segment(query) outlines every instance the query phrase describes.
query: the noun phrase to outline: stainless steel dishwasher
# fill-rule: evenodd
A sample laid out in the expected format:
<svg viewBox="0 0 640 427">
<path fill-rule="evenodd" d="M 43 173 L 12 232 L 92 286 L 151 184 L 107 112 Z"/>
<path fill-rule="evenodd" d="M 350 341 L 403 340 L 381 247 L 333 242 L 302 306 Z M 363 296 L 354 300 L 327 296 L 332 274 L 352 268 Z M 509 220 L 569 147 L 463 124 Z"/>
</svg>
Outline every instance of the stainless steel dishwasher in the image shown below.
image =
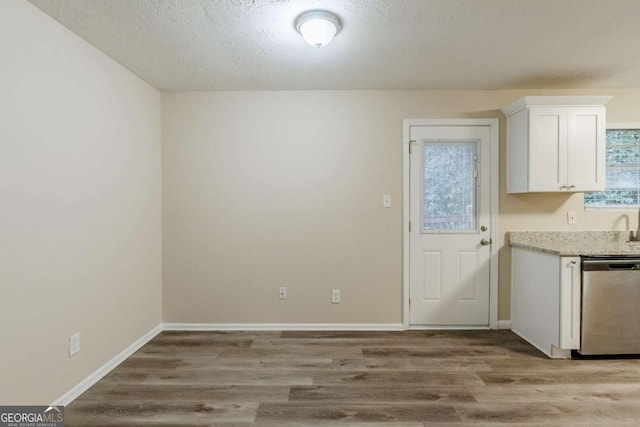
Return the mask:
<svg viewBox="0 0 640 427">
<path fill-rule="evenodd" d="M 579 353 L 583 355 L 630 354 L 640 354 L 640 257 L 582 257 L 582 302 L 581 325 L 581 346 Z"/>
</svg>

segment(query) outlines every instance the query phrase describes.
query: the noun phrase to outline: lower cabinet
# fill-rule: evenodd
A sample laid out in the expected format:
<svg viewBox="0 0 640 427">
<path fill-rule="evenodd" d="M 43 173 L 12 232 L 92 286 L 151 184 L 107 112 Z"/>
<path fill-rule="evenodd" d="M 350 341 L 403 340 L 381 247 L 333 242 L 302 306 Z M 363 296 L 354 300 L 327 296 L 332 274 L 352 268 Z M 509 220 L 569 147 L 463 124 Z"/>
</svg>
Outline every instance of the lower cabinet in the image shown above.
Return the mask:
<svg viewBox="0 0 640 427">
<path fill-rule="evenodd" d="M 565 257 L 514 247 L 512 251 L 512 273 L 511 282 L 512 286 L 511 305 L 512 330 L 533 345 L 549 356 L 555 358 L 570 357 L 571 349 L 580 349 L 580 319 L 581 285 L 580 257 Z"/>
</svg>

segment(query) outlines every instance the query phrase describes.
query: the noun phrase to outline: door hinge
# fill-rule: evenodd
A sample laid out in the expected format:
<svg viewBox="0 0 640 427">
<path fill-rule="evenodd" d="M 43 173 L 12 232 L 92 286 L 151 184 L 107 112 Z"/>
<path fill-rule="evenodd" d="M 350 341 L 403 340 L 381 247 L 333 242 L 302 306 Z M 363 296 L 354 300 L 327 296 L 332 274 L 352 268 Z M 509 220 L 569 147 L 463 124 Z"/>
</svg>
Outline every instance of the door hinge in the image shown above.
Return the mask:
<svg viewBox="0 0 640 427">
<path fill-rule="evenodd" d="M 416 143 L 416 140 L 410 140 L 408 143 L 409 154 L 413 153 L 412 152 L 412 145 Z"/>
<path fill-rule="evenodd" d="M 411 225 L 411 221 L 409 221 L 409 232 L 411 232 L 412 226 Z"/>
</svg>

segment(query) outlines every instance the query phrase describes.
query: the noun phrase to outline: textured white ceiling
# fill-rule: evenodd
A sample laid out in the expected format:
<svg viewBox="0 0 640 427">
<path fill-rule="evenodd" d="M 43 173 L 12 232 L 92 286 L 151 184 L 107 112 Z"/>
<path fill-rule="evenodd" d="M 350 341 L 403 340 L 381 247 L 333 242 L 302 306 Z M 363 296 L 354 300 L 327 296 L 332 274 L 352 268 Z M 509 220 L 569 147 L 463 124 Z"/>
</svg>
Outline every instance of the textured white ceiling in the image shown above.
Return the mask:
<svg viewBox="0 0 640 427">
<path fill-rule="evenodd" d="M 640 87 L 640 0 L 29 0 L 35 5 L 142 78 L 162 90 L 380 89 L 491 89 L 514 88 L 613 88 Z M 327 9 L 338 14 L 343 22 L 343 29 L 331 44 L 320 50 L 306 44 L 294 29 L 293 22 L 298 13 L 314 8 Z"/>
</svg>

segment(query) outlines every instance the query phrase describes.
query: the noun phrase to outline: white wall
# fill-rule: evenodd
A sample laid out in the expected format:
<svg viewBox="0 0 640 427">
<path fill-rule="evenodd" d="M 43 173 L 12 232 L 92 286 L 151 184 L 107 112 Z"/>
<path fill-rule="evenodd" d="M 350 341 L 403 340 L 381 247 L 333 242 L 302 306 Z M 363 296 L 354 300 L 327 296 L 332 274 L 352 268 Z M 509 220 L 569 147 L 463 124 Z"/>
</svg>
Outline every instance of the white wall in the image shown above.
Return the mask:
<svg viewBox="0 0 640 427">
<path fill-rule="evenodd" d="M 363 109 L 363 98 L 330 92 L 260 92 L 256 93 L 179 93 L 163 95 L 164 169 L 163 237 L 166 250 L 164 254 L 164 321 L 171 322 L 384 322 L 399 319 L 399 271 L 388 266 L 399 266 L 401 242 L 398 233 L 400 198 L 397 186 L 401 171 L 393 164 L 400 160 L 398 147 L 387 143 L 377 127 L 365 126 L 371 110 L 381 107 L 374 95 L 369 98 L 375 105 Z M 395 209 L 379 209 L 382 192 L 396 193 Z M 341 289 L 343 302 L 338 305 L 330 304 L 330 289 Z M 289 287 L 288 301 L 277 301 L 277 286 Z"/>
<path fill-rule="evenodd" d="M 48 404 L 161 322 L 160 93 L 108 58 L 24 0 L 4 0 L 0 2 L 0 380 L 0 404 Z M 68 336 L 80 332 L 82 351 L 71 359 L 68 355 Z"/>
<path fill-rule="evenodd" d="M 500 226 L 499 319 L 510 319 L 510 253 L 503 240 L 506 232 L 512 230 L 624 229 L 627 215 L 631 229 L 637 226 L 636 215 L 623 212 L 584 212 L 582 194 L 554 194 L 506 195 L 505 190 L 505 121 L 498 109 L 524 95 L 614 95 L 608 107 L 609 121 L 639 121 L 640 90 L 540 91 L 300 91 L 278 92 L 189 92 L 163 94 L 163 168 L 164 320 L 168 322 L 401 323 L 401 217 L 401 159 L 402 119 L 410 118 L 500 117 Z M 381 207 L 382 193 L 392 193 L 394 207 L 385 210 Z M 578 226 L 566 225 L 566 210 L 578 211 Z M 330 304 L 330 289 L 342 289 L 342 304 Z M 284 301 L 277 300 L 277 286 L 289 287 L 289 299 Z"/>
</svg>

